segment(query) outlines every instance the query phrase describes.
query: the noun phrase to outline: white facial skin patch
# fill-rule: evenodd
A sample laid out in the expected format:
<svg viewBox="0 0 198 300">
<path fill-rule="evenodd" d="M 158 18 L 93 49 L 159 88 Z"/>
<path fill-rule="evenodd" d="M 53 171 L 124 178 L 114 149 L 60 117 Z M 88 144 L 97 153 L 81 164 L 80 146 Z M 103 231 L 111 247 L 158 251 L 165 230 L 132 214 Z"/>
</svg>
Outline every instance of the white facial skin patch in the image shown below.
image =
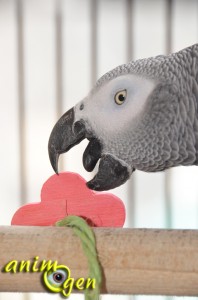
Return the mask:
<svg viewBox="0 0 198 300">
<path fill-rule="evenodd" d="M 85 99 L 78 104 L 75 109 L 75 121 L 82 119 L 88 122 L 92 129 L 97 132 L 102 131 L 103 133 L 108 126 L 108 132 L 120 132 L 139 115 L 144 108 L 144 106 L 156 85 L 156 82 L 140 76 L 132 74 L 127 74 L 115 78 L 109 81 L 105 84 L 99 87 L 94 91 L 88 95 Z M 117 104 L 115 96 L 121 91 L 127 91 L 123 94 L 126 96 L 122 104 Z M 79 109 L 83 102 L 84 108 L 81 110 Z"/>
</svg>

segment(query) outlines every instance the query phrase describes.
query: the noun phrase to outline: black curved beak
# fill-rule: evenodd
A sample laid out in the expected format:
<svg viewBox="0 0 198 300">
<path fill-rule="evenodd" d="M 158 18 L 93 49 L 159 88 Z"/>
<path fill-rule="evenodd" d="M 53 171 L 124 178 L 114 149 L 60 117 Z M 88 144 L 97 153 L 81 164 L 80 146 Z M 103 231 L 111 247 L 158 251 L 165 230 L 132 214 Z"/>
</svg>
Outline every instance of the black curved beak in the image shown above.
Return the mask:
<svg viewBox="0 0 198 300">
<path fill-rule="evenodd" d="M 58 163 L 59 155 L 66 152 L 74 146 L 81 142 L 86 136 L 89 140 L 89 143 L 84 153 L 83 158 L 83 164 L 86 170 L 90 172 L 94 169 L 98 161 L 100 160 L 99 164 L 99 168 L 97 173 L 91 181 L 87 182 L 87 186 L 91 189 L 101 191 L 112 189 L 124 183 L 130 176 L 130 174 L 126 166 L 125 166 L 117 159 L 109 154 L 102 154 L 102 144 L 96 137 L 88 135 L 86 132 L 85 124 L 81 121 L 74 122 L 74 110 L 73 108 L 68 111 L 58 120 L 53 129 L 50 136 L 48 145 L 48 149 L 50 161 L 54 170 L 58 175 Z"/>
<path fill-rule="evenodd" d="M 53 168 L 56 173 L 58 174 L 58 163 L 59 155 L 66 152 L 74 146 L 81 142 L 85 137 L 86 132 L 85 129 L 83 122 L 79 121 L 78 121 L 74 123 L 74 108 L 72 108 L 64 114 L 57 122 L 54 127 L 51 133 L 48 144 L 48 149 L 50 161 Z"/>
</svg>

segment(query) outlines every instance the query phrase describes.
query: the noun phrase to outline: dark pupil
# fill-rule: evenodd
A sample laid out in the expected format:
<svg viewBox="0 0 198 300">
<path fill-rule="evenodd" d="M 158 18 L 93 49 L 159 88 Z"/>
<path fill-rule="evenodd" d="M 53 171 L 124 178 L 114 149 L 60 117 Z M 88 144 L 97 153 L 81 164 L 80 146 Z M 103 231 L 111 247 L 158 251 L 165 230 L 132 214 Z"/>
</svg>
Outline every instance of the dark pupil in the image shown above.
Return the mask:
<svg viewBox="0 0 198 300">
<path fill-rule="evenodd" d="M 63 275 L 60 273 L 55 273 L 53 276 L 54 281 L 59 282 L 61 282 L 63 278 Z"/>
<path fill-rule="evenodd" d="M 125 96 L 122 94 L 121 93 L 118 97 L 119 101 L 121 101 L 121 102 L 125 100 Z"/>
</svg>

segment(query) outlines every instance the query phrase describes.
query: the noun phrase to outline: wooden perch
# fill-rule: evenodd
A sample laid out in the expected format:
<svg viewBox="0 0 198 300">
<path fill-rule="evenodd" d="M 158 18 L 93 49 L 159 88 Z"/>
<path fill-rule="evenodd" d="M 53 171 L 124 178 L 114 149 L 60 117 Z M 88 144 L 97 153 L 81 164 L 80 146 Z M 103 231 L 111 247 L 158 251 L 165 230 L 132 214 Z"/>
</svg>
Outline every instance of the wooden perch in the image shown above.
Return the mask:
<svg viewBox="0 0 198 300">
<path fill-rule="evenodd" d="M 198 296 L 198 231 L 194 230 L 163 230 L 141 229 L 122 229 L 94 228 L 95 232 L 99 257 L 104 273 L 104 281 L 102 289 L 102 293 L 118 294 L 142 294 Z M 58 261 L 58 264 L 64 264 L 70 268 L 72 277 L 77 278 L 81 277 L 88 278 L 87 260 L 83 253 L 80 240 L 73 233 L 72 229 L 66 228 L 44 227 L 30 227 L 10 226 L 12 227 L 0 226 L 0 291 L 39 292 L 47 291 L 41 283 L 41 273 L 37 272 L 21 272 L 12 274 L 3 272 L 5 266 L 9 261 L 14 260 L 20 261 L 25 260 L 33 261 L 36 256 L 39 257 L 39 261 L 46 260 Z"/>
</svg>

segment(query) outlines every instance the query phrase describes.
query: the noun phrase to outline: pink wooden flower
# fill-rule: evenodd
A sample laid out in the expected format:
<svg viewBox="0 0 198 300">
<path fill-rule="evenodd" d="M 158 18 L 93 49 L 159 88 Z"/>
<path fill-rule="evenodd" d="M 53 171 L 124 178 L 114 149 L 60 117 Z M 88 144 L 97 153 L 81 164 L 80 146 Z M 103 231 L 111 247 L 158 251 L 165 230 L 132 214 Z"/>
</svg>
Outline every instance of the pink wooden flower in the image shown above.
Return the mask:
<svg viewBox="0 0 198 300">
<path fill-rule="evenodd" d="M 87 188 L 85 180 L 79 175 L 74 173 L 67 172 L 51 176 L 44 184 L 41 191 L 41 202 L 27 204 L 18 209 L 15 213 L 10 224 L 14 225 L 45 226 L 54 225 L 56 221 L 60 220 L 69 215 L 74 215 L 83 217 L 91 226 L 102 227 L 122 227 L 125 220 L 125 209 L 121 200 L 113 194 L 93 191 Z"/>
</svg>

